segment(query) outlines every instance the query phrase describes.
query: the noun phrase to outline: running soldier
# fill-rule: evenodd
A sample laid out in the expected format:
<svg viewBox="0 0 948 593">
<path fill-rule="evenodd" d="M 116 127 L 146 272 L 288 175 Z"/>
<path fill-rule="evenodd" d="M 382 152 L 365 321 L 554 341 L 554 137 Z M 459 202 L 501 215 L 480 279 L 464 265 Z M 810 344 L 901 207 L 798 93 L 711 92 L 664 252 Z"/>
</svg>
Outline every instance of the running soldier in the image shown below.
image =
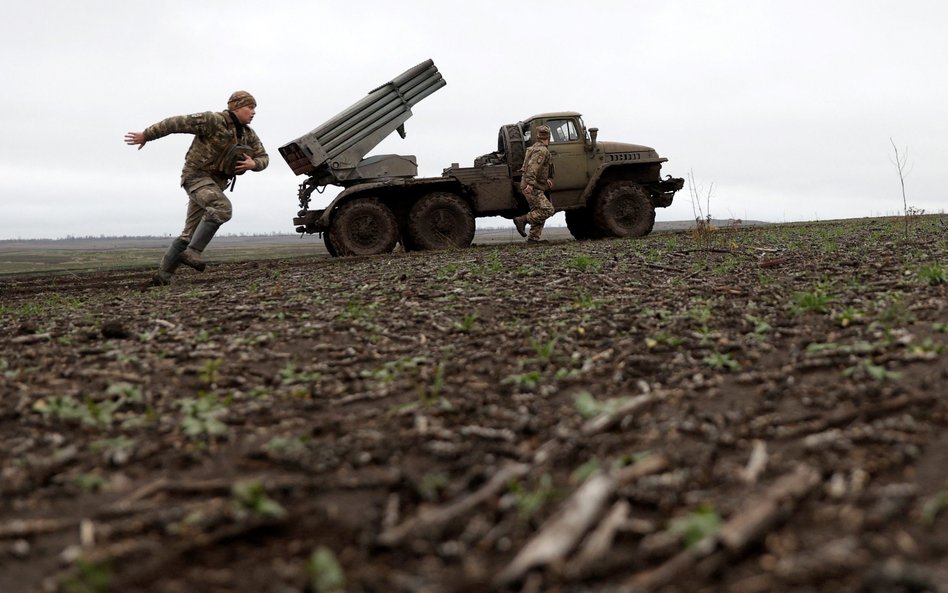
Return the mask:
<svg viewBox="0 0 948 593">
<path fill-rule="evenodd" d="M 140 132 L 130 132 L 125 135 L 125 144 L 138 146 L 140 151 L 147 142 L 175 133 L 189 133 L 195 136 L 186 155 L 180 183 L 189 197 L 184 229 L 178 238 L 173 241 L 161 261 L 158 272 L 151 278 L 146 287 L 167 285 L 181 262 L 201 272 L 206 268 L 201 255 L 219 228 L 232 217 L 232 204 L 222 191 L 229 185 L 233 188 L 237 176 L 249 171 L 261 171 L 269 165 L 269 158 L 258 136 L 248 125 L 254 119 L 256 102 L 252 95 L 245 91 L 236 91 L 229 97 L 226 111 L 197 113 L 189 115 L 171 117 L 146 128 Z"/>
<path fill-rule="evenodd" d="M 552 157 L 548 148 L 551 132 L 549 127 L 542 125 L 536 129 L 537 140 L 526 152 L 524 159 L 523 174 L 520 187 L 530 207 L 530 211 L 525 215 L 514 218 L 513 222 L 521 236 L 528 237 L 528 243 L 538 243 L 546 220 L 556 212 L 551 202 L 544 193 L 553 187 L 552 172 Z M 528 222 L 530 225 L 529 238 L 525 228 Z"/>
</svg>

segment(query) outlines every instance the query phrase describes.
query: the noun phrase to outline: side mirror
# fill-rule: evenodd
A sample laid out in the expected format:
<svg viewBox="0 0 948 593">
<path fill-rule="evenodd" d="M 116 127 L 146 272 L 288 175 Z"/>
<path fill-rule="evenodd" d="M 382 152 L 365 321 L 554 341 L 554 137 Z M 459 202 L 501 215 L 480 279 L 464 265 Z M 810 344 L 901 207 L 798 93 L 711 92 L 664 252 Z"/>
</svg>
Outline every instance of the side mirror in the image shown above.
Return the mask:
<svg viewBox="0 0 948 593">
<path fill-rule="evenodd" d="M 589 129 L 589 133 L 591 142 L 590 151 L 595 152 L 597 144 L 598 128 L 594 127 Z"/>
</svg>

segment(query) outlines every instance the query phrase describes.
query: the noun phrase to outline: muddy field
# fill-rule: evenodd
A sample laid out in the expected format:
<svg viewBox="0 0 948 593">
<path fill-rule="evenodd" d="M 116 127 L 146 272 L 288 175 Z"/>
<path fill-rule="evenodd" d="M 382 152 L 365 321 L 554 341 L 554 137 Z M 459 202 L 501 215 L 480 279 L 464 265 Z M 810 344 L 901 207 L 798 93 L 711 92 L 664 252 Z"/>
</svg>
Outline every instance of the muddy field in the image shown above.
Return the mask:
<svg viewBox="0 0 948 593">
<path fill-rule="evenodd" d="M 948 216 L 927 216 L 912 220 L 878 219 L 651 235 L 647 239 L 476 246 L 465 250 L 336 260 L 320 257 L 212 265 L 204 274 L 183 271 L 173 286 L 139 293 L 149 270 L 0 278 L 0 592 L 132 592 L 610 592 L 948 592 Z"/>
</svg>

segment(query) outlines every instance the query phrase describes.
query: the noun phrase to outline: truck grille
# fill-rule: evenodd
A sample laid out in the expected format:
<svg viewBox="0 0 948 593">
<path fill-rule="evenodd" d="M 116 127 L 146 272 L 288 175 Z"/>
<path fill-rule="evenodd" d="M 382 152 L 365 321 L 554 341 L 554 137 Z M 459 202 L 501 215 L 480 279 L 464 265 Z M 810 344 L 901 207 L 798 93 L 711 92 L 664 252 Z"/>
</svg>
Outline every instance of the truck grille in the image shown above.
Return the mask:
<svg viewBox="0 0 948 593">
<path fill-rule="evenodd" d="M 608 154 L 608 157 L 611 162 L 622 161 L 633 161 L 642 159 L 642 154 L 635 152 L 627 152 L 623 153 L 612 153 Z"/>
</svg>

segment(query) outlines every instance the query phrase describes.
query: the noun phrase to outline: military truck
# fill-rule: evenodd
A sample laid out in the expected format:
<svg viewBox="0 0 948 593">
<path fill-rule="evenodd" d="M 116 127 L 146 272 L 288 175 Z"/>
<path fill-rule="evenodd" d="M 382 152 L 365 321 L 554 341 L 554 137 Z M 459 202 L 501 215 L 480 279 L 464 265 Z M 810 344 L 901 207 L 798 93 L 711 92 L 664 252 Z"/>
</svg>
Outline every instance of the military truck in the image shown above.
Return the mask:
<svg viewBox="0 0 948 593">
<path fill-rule="evenodd" d="M 307 134 L 278 149 L 295 174 L 307 176 L 298 191 L 300 209 L 293 221 L 299 233 L 321 233 L 326 247 L 333 256 L 381 254 L 392 251 L 399 242 L 407 250 L 430 250 L 469 246 L 475 234 L 475 217 L 498 216 L 511 219 L 530 210 L 519 188 L 525 150 L 532 144 L 538 125 L 550 126 L 555 185 L 549 194 L 556 211 L 564 211 L 570 233 L 579 240 L 646 235 L 653 229 L 656 207 L 668 207 L 684 182 L 683 178 L 661 177 L 662 159 L 652 147 L 598 140 L 598 128 L 586 128 L 580 113 L 568 111 L 541 114 L 499 128 L 497 150 L 475 158 L 472 167 L 460 167 L 458 162 L 443 170 L 441 177 L 417 177 L 417 159 L 410 155 L 366 155 L 393 131 L 405 138 L 405 125 L 413 106 L 447 84 L 431 59 L 410 69 L 372 91 L 366 97 Z M 329 184 L 344 188 L 325 209 L 309 209 L 313 192 L 322 193 Z"/>
</svg>

